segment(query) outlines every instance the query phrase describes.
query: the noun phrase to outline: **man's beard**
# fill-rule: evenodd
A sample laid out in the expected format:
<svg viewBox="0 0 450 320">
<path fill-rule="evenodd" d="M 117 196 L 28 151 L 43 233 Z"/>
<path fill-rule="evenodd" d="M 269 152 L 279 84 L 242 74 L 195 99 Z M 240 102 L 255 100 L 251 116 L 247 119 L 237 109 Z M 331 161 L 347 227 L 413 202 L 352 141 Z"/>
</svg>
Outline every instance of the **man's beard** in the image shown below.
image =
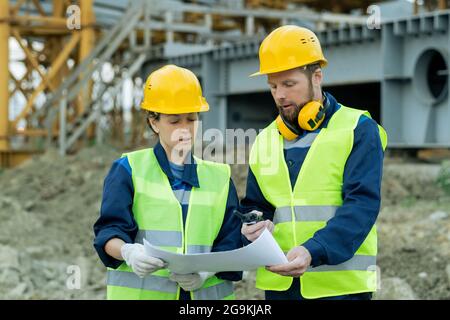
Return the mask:
<svg viewBox="0 0 450 320">
<path fill-rule="evenodd" d="M 289 121 L 290 124 L 294 125 L 298 123 L 298 116 L 300 111 L 306 104 L 306 103 L 299 105 L 292 103 L 292 104 L 294 107 L 288 110 L 284 110 L 282 106 L 278 106 L 279 111 L 282 115 L 282 116 L 285 120 Z"/>
<path fill-rule="evenodd" d="M 291 105 L 295 106 L 289 110 L 284 110 L 282 106 L 278 105 L 277 106 L 279 113 L 283 116 L 281 117 L 290 123 L 290 124 L 296 128 L 300 128 L 298 122 L 298 116 L 301 110 L 305 105 L 314 100 L 314 92 L 311 81 L 309 81 L 309 87 L 308 85 L 309 93 L 309 100 L 299 105 L 298 105 L 291 101 Z"/>
<path fill-rule="evenodd" d="M 312 99 L 299 105 L 298 105 L 292 102 L 291 105 L 294 107 L 292 107 L 287 110 L 283 109 L 283 107 L 281 106 L 277 106 L 280 114 L 284 121 L 289 123 L 289 124 L 295 131 L 300 132 L 302 131 L 301 127 L 300 127 L 298 119 L 300 111 L 302 110 L 305 105 L 312 101 Z"/>
</svg>

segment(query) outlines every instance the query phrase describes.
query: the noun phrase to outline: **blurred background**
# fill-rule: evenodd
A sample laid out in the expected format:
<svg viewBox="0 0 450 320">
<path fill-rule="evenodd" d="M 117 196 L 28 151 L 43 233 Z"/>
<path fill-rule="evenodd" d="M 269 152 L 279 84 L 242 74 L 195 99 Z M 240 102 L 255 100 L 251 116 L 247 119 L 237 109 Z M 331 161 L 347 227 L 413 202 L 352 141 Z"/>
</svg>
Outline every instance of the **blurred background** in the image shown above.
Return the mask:
<svg viewBox="0 0 450 320">
<path fill-rule="evenodd" d="M 448 95 L 450 35 L 450 0 L 421 1 L 286 0 L 146 0 L 16 0 L 0 0 L 0 97 L 0 299 L 105 299 L 105 270 L 94 250 L 92 226 L 99 214 L 103 181 L 112 163 L 123 152 L 151 146 L 155 142 L 139 108 L 145 79 L 153 70 L 170 63 L 191 69 L 200 80 L 211 110 L 202 116 L 203 130 L 216 129 L 224 135 L 227 129 L 262 129 L 275 118 L 276 110 L 264 77 L 252 78 L 247 76 L 259 69 L 258 50 L 263 38 L 279 25 L 292 24 L 308 27 L 317 33 L 329 65 L 324 71 L 324 89 L 348 106 L 367 110 L 387 130 L 389 142 L 385 157 L 381 211 L 378 219 L 380 287 L 375 299 L 450 299 L 450 99 Z M 254 272 L 245 272 L 244 280 L 236 285 L 238 299 L 263 299 L 263 292 L 254 288 Z M 246 157 L 253 138 L 235 143 L 235 137 L 226 136 L 223 141 L 209 141 L 227 152 L 243 150 Z M 248 164 L 232 164 L 233 177 L 240 197 L 244 196 Z M 73 266 L 80 271 L 80 283 L 74 289 L 72 285 Z"/>
</svg>

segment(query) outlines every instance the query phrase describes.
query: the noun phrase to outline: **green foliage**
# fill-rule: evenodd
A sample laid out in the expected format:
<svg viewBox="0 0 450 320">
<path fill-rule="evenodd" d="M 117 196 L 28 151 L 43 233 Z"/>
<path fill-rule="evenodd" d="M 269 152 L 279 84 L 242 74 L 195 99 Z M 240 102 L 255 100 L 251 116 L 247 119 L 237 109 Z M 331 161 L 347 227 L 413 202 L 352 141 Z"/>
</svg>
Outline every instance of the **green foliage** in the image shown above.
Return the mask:
<svg viewBox="0 0 450 320">
<path fill-rule="evenodd" d="M 411 208 L 415 206 L 417 202 L 417 201 L 416 197 L 412 196 L 407 196 L 400 201 L 400 205 L 403 207 L 407 208 Z"/>
<path fill-rule="evenodd" d="M 437 178 L 437 183 L 444 191 L 447 195 L 450 195 L 450 160 L 447 160 L 443 162 Z"/>
</svg>

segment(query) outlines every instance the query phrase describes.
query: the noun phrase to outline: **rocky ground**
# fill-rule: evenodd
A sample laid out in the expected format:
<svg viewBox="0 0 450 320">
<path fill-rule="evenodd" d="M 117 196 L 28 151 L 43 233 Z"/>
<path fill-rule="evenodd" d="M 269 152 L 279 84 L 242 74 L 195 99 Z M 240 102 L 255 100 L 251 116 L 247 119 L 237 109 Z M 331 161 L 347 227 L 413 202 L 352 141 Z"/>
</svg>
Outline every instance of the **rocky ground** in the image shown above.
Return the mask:
<svg viewBox="0 0 450 320">
<path fill-rule="evenodd" d="M 103 180 L 113 160 L 120 156 L 120 152 L 108 147 L 85 148 L 75 156 L 59 157 L 57 153 L 51 151 L 42 156 L 38 156 L 18 168 L 0 171 L 0 277 L 0 299 L 105 299 L 105 269 L 99 260 L 92 246 L 93 234 L 92 226 L 99 212 Z M 450 299 L 450 198 L 436 182 L 442 174 L 442 166 L 438 164 L 422 164 L 386 157 L 383 184 L 383 203 L 378 221 L 379 243 L 380 291 L 376 294 L 376 299 Z M 237 297 L 241 299 L 260 299 L 264 296 L 261 291 L 254 289 L 254 272 L 246 272 L 244 280 L 237 284 Z M 233 165 L 233 177 L 240 196 L 245 192 L 246 165 Z M 74 277 L 79 271 L 81 276 L 79 284 Z"/>
</svg>

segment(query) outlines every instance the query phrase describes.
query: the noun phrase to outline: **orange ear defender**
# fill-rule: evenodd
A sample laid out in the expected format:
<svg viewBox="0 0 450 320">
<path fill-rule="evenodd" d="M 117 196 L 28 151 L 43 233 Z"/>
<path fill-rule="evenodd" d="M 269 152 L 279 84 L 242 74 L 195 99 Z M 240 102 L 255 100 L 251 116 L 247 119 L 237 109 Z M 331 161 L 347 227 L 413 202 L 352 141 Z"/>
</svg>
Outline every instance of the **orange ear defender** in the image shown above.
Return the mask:
<svg viewBox="0 0 450 320">
<path fill-rule="evenodd" d="M 308 131 L 313 131 L 317 129 L 321 124 L 325 118 L 325 114 L 326 108 L 318 101 L 311 101 L 304 106 L 300 111 L 298 117 L 298 124 L 301 129 Z M 298 137 L 299 133 L 297 129 L 292 126 L 289 122 L 280 115 L 276 119 L 277 126 L 280 133 L 285 139 L 289 140 L 293 140 Z"/>
</svg>

